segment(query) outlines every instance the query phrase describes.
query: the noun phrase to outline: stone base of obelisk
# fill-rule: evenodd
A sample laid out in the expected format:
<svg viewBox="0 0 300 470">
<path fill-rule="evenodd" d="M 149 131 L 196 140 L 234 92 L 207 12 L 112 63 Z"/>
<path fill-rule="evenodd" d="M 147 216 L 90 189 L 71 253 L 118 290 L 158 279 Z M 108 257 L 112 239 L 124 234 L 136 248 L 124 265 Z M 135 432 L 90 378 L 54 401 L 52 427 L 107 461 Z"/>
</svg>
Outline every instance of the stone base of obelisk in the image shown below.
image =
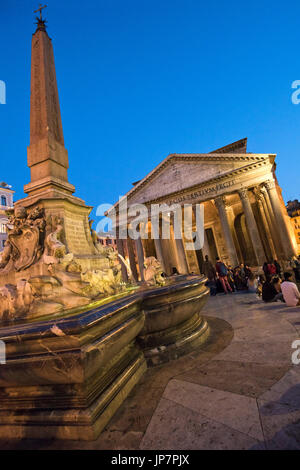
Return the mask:
<svg viewBox="0 0 300 470">
<path fill-rule="evenodd" d="M 1 329 L 1 339 L 5 341 L 7 358 L 0 368 L 0 438 L 21 438 L 93 440 L 97 437 L 146 370 L 146 363 L 142 353 L 135 345 L 135 338 L 144 325 L 144 315 L 140 307 L 140 299 L 128 296 L 104 306 L 84 311 L 72 317 L 22 324 Z"/>
<path fill-rule="evenodd" d="M 83 271 L 101 269 L 107 267 L 107 259 L 100 255 L 93 243 L 89 222 L 89 217 L 92 207 L 85 205 L 84 201 L 71 195 L 67 195 L 60 192 L 44 191 L 33 196 L 29 196 L 16 202 L 14 206 L 22 206 L 28 209 L 39 207 L 44 209 L 47 222 L 48 221 L 60 219 L 63 221 L 64 229 L 63 244 L 64 242 L 68 253 L 73 253 L 75 259 L 81 266 Z"/>
</svg>

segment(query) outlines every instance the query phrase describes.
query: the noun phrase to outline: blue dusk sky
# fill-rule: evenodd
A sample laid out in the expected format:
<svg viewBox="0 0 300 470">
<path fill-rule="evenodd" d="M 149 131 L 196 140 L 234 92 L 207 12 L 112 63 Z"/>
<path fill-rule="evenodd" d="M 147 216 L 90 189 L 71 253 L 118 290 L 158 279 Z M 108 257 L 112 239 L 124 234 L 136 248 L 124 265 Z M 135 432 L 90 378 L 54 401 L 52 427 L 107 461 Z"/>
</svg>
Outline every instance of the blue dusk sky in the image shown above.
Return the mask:
<svg viewBox="0 0 300 470">
<path fill-rule="evenodd" d="M 300 106 L 292 103 L 292 82 L 300 78 L 300 2 L 269 1 L 224 1 L 202 2 L 198 0 L 47 0 L 48 33 L 53 43 L 65 141 L 69 154 L 69 181 L 76 186 L 76 195 L 95 207 L 103 202 L 112 203 L 131 188 L 131 183 L 142 178 L 170 153 L 207 152 L 248 136 L 248 152 L 277 153 L 277 174 L 285 201 L 299 197 Z M 16 199 L 23 197 L 23 185 L 30 181 L 26 150 L 29 142 L 30 65 L 31 37 L 35 29 L 33 12 L 39 3 L 31 0 L 0 0 L 1 11 L 0 22 L 1 54 L 0 79 L 7 84 L 7 103 L 0 106 L 1 138 L 1 180 L 11 184 L 16 192 Z"/>
</svg>

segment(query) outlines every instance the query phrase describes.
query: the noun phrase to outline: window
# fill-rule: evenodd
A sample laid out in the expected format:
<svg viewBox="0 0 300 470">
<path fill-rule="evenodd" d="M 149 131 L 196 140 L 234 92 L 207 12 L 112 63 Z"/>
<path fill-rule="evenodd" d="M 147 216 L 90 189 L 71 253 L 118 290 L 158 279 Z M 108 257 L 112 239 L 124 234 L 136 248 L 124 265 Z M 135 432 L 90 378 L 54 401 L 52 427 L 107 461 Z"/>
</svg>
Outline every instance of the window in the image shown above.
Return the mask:
<svg viewBox="0 0 300 470">
<path fill-rule="evenodd" d="M 7 206 L 7 200 L 5 196 L 1 196 L 1 205 L 3 206 Z"/>
</svg>

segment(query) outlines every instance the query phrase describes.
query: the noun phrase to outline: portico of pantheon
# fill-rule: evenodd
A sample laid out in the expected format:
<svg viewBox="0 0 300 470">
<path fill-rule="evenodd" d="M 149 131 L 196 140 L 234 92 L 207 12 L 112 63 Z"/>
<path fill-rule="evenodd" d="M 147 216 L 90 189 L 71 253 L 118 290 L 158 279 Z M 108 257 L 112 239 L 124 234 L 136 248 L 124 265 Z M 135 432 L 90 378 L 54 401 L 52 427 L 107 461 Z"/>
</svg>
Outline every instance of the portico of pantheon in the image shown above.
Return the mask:
<svg viewBox="0 0 300 470">
<path fill-rule="evenodd" d="M 133 204 L 141 203 L 149 207 L 149 220 L 145 222 L 145 229 L 149 235 L 147 239 L 118 239 L 118 229 L 122 222 L 117 216 L 117 243 L 119 253 L 130 261 L 131 269 L 136 280 L 143 280 L 144 258 L 153 256 L 159 260 L 165 272 L 169 275 L 176 269 L 179 274 L 200 273 L 205 254 L 214 262 L 217 256 L 233 267 L 242 262 L 258 269 L 265 261 L 276 259 L 285 265 L 287 261 L 297 254 L 297 246 L 292 226 L 287 213 L 275 172 L 276 168 L 276 154 L 267 154 L 247 153 L 247 139 L 243 139 L 206 154 L 170 154 L 155 168 L 141 180 L 133 184 L 133 188 L 126 194 L 128 207 Z M 191 204 L 193 213 L 196 203 L 204 204 L 204 247 L 200 250 L 186 250 L 182 239 L 175 239 L 171 229 L 171 239 L 151 239 L 150 205 L 164 203 L 169 205 L 176 204 Z M 192 217 L 193 231 L 196 231 L 195 212 Z M 123 266 L 123 275 L 126 279 L 127 273 Z M 119 203 L 114 206 L 117 214 Z"/>
</svg>

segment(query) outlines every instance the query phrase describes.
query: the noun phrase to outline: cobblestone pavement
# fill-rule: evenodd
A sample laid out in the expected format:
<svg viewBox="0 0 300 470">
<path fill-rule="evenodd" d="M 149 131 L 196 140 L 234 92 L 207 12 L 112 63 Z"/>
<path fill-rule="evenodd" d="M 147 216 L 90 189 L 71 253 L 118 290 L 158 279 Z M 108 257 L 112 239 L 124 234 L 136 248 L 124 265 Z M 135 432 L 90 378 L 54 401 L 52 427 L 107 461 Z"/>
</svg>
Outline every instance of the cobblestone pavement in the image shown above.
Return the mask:
<svg viewBox="0 0 300 470">
<path fill-rule="evenodd" d="M 265 304 L 253 294 L 219 295 L 210 299 L 203 312 L 211 325 L 211 335 L 207 344 L 201 349 L 177 360 L 156 368 L 149 369 L 97 440 L 92 442 L 23 440 L 19 441 L 0 441 L 0 449 L 168 449 L 181 450 L 204 449 L 300 449 L 300 365 L 293 365 L 291 358 L 294 351 L 291 346 L 293 341 L 300 338 L 300 307 L 290 308 L 281 303 Z"/>
</svg>

